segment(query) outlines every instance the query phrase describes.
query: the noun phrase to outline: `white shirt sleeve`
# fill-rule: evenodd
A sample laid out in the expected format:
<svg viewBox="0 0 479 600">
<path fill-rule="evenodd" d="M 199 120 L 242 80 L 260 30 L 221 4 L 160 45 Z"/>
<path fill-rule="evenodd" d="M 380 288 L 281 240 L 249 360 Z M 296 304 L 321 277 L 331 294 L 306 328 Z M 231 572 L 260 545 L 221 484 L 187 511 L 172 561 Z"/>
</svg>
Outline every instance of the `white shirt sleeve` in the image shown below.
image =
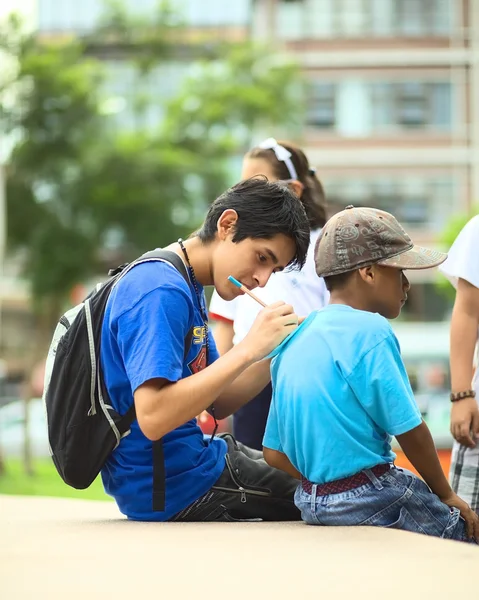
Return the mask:
<svg viewBox="0 0 479 600">
<path fill-rule="evenodd" d="M 215 290 L 212 296 L 209 307 L 209 315 L 212 320 L 218 320 L 225 319 L 230 321 L 234 321 L 237 315 L 237 311 L 238 297 L 230 301 L 223 300 Z"/>
<path fill-rule="evenodd" d="M 450 281 L 457 288 L 458 279 L 464 279 L 479 289 L 479 214 L 468 222 L 459 234 L 448 253 L 448 259 L 438 268 Z"/>
</svg>

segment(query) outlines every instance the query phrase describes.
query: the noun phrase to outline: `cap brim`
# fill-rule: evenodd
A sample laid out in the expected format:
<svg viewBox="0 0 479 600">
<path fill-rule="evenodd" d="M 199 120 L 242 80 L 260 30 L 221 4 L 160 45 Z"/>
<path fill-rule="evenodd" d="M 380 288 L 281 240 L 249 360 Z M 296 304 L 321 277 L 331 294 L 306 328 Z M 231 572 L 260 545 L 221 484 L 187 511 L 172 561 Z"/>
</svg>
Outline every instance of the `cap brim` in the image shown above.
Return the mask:
<svg viewBox="0 0 479 600">
<path fill-rule="evenodd" d="M 411 249 L 398 255 L 378 262 L 377 264 L 406 270 L 406 269 L 415 270 L 426 269 L 436 267 L 443 263 L 447 259 L 447 254 L 439 251 L 429 249 L 419 246 L 414 246 Z"/>
</svg>

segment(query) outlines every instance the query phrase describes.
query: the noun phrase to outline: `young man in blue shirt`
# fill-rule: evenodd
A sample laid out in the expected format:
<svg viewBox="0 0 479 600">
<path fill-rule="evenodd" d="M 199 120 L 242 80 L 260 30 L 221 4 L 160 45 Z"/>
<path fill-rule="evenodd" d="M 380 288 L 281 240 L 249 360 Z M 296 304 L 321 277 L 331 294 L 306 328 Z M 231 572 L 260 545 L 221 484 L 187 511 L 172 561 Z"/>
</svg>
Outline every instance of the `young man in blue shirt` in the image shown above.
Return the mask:
<svg viewBox="0 0 479 600">
<path fill-rule="evenodd" d="M 295 501 L 306 523 L 320 525 L 368 525 L 402 529 L 439 537 L 461 540 L 479 538 L 479 517 L 452 490 L 441 468 L 431 435 L 416 405 L 401 356 L 398 342 L 387 320 L 398 317 L 410 287 L 403 270 L 431 268 L 440 264 L 447 258 L 445 254 L 416 246 L 391 214 L 375 209 L 349 207 L 328 220 L 317 243 L 315 257 L 317 274 L 323 277 L 331 294 L 329 306 L 314 313 L 276 350 L 272 365 L 273 398 L 264 439 L 264 457 L 270 465 L 281 469 L 302 481 L 296 490 Z M 390 447 L 391 436 L 395 436 L 407 456 L 424 480 L 393 465 L 395 456 Z"/>
<path fill-rule="evenodd" d="M 305 260 L 309 242 L 309 227 L 304 208 L 287 186 L 262 179 L 252 179 L 240 183 L 227 191 L 213 203 L 200 230 L 184 242 L 180 240 L 167 247 L 183 260 L 189 278 L 188 283 L 178 270 L 167 262 L 147 262 L 136 266 L 119 281 L 108 299 L 102 328 L 101 365 L 105 383 L 114 408 L 125 415 L 134 401 L 137 419 L 108 460 L 102 471 L 104 487 L 115 499 L 121 511 L 132 520 L 170 520 L 231 521 L 241 519 L 288 520 L 301 518 L 293 500 L 295 480 L 284 473 L 268 466 L 260 453 L 244 448 L 228 435 L 223 438 L 205 439 L 194 417 L 208 408 L 217 419 L 228 416 L 263 389 L 270 379 L 269 362 L 261 360 L 298 326 L 298 318 L 291 306 L 278 302 L 267 307 L 260 313 L 245 341 L 220 358 L 208 325 L 203 285 L 214 285 L 223 298 L 232 299 L 242 292 L 227 280 L 231 274 L 249 288 L 265 285 L 271 274 L 288 266 L 301 268 Z"/>
</svg>

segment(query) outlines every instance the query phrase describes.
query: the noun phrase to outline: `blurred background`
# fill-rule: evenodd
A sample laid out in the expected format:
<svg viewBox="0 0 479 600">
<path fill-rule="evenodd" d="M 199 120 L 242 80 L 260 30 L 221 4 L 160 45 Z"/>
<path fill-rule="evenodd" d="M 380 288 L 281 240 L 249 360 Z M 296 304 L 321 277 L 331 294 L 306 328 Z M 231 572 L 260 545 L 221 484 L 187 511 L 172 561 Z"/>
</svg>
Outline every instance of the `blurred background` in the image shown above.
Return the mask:
<svg viewBox="0 0 479 600">
<path fill-rule="evenodd" d="M 79 302 L 108 269 L 191 232 L 201 221 L 208 203 L 238 179 L 243 152 L 267 136 L 294 140 L 304 148 L 325 187 L 331 215 L 348 204 L 375 206 L 394 213 L 416 242 L 446 250 L 479 203 L 479 0 L 233 0 L 124 0 L 118 3 L 99 0 L 2 0 L 0 7 L 0 493 L 77 494 L 63 484 L 50 463 L 41 395 L 44 359 L 56 320 L 66 307 Z M 431 428 L 447 472 L 450 454 L 448 332 L 454 290 L 433 271 L 411 272 L 412 289 L 400 320 L 394 323 L 417 400 Z M 82 497 L 102 497 L 98 481 Z"/>
</svg>

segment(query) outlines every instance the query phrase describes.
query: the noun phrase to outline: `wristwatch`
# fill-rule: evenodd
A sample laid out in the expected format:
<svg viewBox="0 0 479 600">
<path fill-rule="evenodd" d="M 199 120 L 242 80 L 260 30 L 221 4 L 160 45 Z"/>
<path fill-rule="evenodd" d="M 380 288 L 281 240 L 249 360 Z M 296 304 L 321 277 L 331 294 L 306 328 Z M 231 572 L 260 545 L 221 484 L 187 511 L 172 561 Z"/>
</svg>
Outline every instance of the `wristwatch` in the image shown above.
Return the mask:
<svg viewBox="0 0 479 600">
<path fill-rule="evenodd" d="M 474 390 L 470 389 L 471 390 L 460 391 L 462 392 L 452 393 L 450 394 L 450 398 L 451 402 L 456 402 L 463 399 L 468 398 L 473 398 L 476 396 L 476 392 Z"/>
</svg>

